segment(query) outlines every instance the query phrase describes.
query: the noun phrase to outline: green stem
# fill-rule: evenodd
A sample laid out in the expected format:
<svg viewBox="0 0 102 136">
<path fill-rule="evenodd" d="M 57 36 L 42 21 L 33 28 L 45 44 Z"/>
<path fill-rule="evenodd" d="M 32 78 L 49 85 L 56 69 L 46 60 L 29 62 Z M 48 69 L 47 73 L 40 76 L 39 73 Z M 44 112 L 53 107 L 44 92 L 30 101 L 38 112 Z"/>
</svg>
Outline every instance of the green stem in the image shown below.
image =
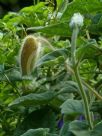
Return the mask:
<svg viewBox="0 0 102 136">
<path fill-rule="evenodd" d="M 72 65 L 75 66 L 76 64 L 76 58 L 75 54 L 76 48 L 76 41 L 79 30 L 77 26 L 75 26 L 73 30 L 71 41 L 71 60 L 72 58 L 71 62 L 72 60 Z"/>
<path fill-rule="evenodd" d="M 75 77 L 77 81 L 80 91 L 83 101 L 83 105 L 84 107 L 86 120 L 88 121 L 90 128 L 91 130 L 93 128 L 93 124 L 91 119 L 91 115 L 89 107 L 89 105 L 86 93 L 85 92 L 82 85 L 79 73 L 78 68 L 76 68 L 75 71 Z"/>
<path fill-rule="evenodd" d="M 71 62 L 72 60 L 72 64 L 74 71 L 75 77 L 79 87 L 80 93 L 82 97 L 85 114 L 85 117 L 88 123 L 89 123 L 89 124 L 91 130 L 93 128 L 93 124 L 91 119 L 91 115 L 89 107 L 88 99 L 86 94 L 83 88 L 83 87 L 80 77 L 78 69 L 78 65 L 76 65 L 76 53 L 75 55 L 76 51 L 76 42 L 79 30 L 78 26 L 75 26 L 73 30 L 71 42 L 71 60 L 72 58 Z"/>
<path fill-rule="evenodd" d="M 100 94 L 99 95 L 95 89 L 94 89 L 84 81 L 82 79 L 83 84 L 94 94 L 97 98 L 98 99 L 102 100 L 102 96 Z"/>
</svg>

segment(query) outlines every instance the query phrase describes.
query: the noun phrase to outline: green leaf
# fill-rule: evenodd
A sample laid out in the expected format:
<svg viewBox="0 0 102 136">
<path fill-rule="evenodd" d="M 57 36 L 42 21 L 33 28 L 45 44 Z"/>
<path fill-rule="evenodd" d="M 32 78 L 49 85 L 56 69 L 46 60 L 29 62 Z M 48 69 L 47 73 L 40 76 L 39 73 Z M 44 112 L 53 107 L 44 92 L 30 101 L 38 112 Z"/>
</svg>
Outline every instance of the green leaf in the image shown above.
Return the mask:
<svg viewBox="0 0 102 136">
<path fill-rule="evenodd" d="M 93 14 L 97 12 L 95 11 L 99 12 L 97 11 L 102 11 L 102 2 L 101 2 L 98 0 L 92 0 L 94 1 L 86 0 L 74 0 L 73 2 L 69 3 L 64 13 L 63 12 L 62 20 L 66 20 L 70 19 L 73 15 L 74 13 L 81 12 L 79 13 L 88 15 L 89 13 L 89 16 L 92 12 Z"/>
<path fill-rule="evenodd" d="M 101 35 L 102 33 L 102 21 L 100 26 L 100 24 L 91 24 L 88 28 L 88 29 L 92 34 L 97 35 Z"/>
<path fill-rule="evenodd" d="M 88 27 L 88 30 L 93 34 L 98 35 L 102 34 L 102 13 L 100 13 L 96 14 L 92 19 L 91 18 L 92 22 Z"/>
<path fill-rule="evenodd" d="M 76 114 L 83 114 L 83 106 L 81 101 L 79 100 L 77 100 L 69 99 L 65 101 L 61 106 L 61 113 L 64 114 L 69 114 L 67 115 Z"/>
<path fill-rule="evenodd" d="M 59 64 L 64 64 L 62 63 L 66 61 L 65 60 L 63 56 L 59 56 L 59 57 L 53 60 L 47 61 L 46 61 L 42 64 L 40 64 L 46 66 L 50 67 L 51 65 L 51 67 L 56 65 Z"/>
<path fill-rule="evenodd" d="M 49 133 L 47 133 L 49 134 L 45 136 L 58 136 L 60 135 Z"/>
<path fill-rule="evenodd" d="M 70 132 L 68 132 L 69 124 L 69 122 L 64 122 L 64 123 L 60 131 L 60 136 L 72 136 Z"/>
<path fill-rule="evenodd" d="M 57 85 L 55 89 L 61 90 L 59 91 L 61 94 L 66 93 L 72 93 L 77 92 L 78 94 L 78 90 L 79 90 L 77 85 L 78 84 L 73 81 L 61 81 L 63 82 L 59 82 L 61 83 Z"/>
<path fill-rule="evenodd" d="M 55 94 L 55 93 L 51 91 L 47 91 L 47 92 L 36 94 L 32 93 L 28 95 L 20 97 L 15 100 L 9 105 L 10 107 L 21 106 L 31 106 L 31 105 L 35 106 L 44 104 L 48 104 L 48 102 L 52 100 L 54 98 Z"/>
<path fill-rule="evenodd" d="M 21 9 L 19 13 L 21 17 L 21 24 L 23 24 L 29 27 L 35 26 L 39 26 L 44 25 L 45 22 L 47 18 L 48 14 L 48 10 L 46 6 L 45 7 L 45 2 L 39 2 L 39 3 L 33 6 L 25 7 L 22 9 Z"/>
<path fill-rule="evenodd" d="M 39 128 L 37 129 L 31 129 L 27 131 L 27 132 L 20 136 L 47 136 L 47 134 L 49 130 L 50 129 L 44 128 Z"/>
<path fill-rule="evenodd" d="M 69 131 L 71 132 L 76 136 L 90 136 L 90 132 L 88 130 L 88 125 L 84 122 L 76 120 L 74 121 L 72 121 L 69 125 Z"/>
<path fill-rule="evenodd" d="M 4 64 L 1 64 L 0 67 L 0 73 L 3 73 L 4 71 Z"/>
<path fill-rule="evenodd" d="M 51 25 L 46 26 L 34 27 L 29 28 L 26 30 L 31 31 L 41 32 L 45 33 L 50 36 L 58 35 L 63 36 L 70 36 L 71 34 L 70 28 L 69 27 L 69 23 L 67 22 L 61 22 L 63 23 L 58 23 Z"/>
<path fill-rule="evenodd" d="M 39 2 L 38 4 L 34 6 L 25 7 L 19 11 L 21 12 L 19 13 L 24 13 L 37 12 L 42 11 L 42 9 L 45 5 L 45 3 L 43 2 Z"/>
<path fill-rule="evenodd" d="M 101 111 L 102 107 L 102 101 L 101 100 L 99 101 L 100 100 L 93 102 L 91 109 L 93 112 L 97 112 L 101 114 L 100 115 L 102 114 L 102 109 Z M 100 83 L 101 83 L 101 82 L 100 81 Z"/>
<path fill-rule="evenodd" d="M 84 45 L 77 50 L 77 54 L 76 54 L 78 59 L 82 58 L 83 59 L 92 59 L 93 58 L 94 60 L 98 59 L 96 58 L 102 54 L 102 49 L 101 49 L 97 46 L 95 45 L 97 44 L 96 41 L 87 41 L 86 45 Z"/>
<path fill-rule="evenodd" d="M 94 128 L 91 133 L 91 136 L 102 136 L 102 121 L 98 123 Z"/>
<path fill-rule="evenodd" d="M 56 50 L 43 56 L 44 57 L 41 57 L 37 63 L 37 67 L 42 65 L 47 64 L 47 65 L 51 63 L 51 65 L 53 61 L 54 63 L 54 60 L 57 61 L 60 56 L 60 59 L 62 59 L 67 58 L 68 54 L 68 53 L 67 49 L 59 49 L 57 50 Z M 62 58 L 62 57 L 63 57 L 64 58 Z M 55 63 L 56 63 L 57 62 L 55 62 Z"/>
</svg>

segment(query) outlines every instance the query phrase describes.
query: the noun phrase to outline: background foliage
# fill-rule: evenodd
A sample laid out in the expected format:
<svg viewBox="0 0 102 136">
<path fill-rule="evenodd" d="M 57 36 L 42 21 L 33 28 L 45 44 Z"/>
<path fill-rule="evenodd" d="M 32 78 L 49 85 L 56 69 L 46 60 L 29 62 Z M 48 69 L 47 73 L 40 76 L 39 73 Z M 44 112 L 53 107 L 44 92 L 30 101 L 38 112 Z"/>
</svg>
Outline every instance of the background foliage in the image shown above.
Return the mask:
<svg viewBox="0 0 102 136">
<path fill-rule="evenodd" d="M 94 121 L 94 126 L 93 130 L 89 130 L 89 127 L 84 118 L 84 113 L 81 99 L 78 86 L 70 71 L 66 67 L 66 60 L 69 59 L 70 61 L 71 53 L 71 46 L 70 42 L 72 30 L 69 27 L 69 22 L 72 16 L 76 12 L 80 12 L 84 17 L 84 25 L 80 31 L 79 36 L 77 40 L 77 59 L 81 61 L 80 69 L 80 73 L 83 79 L 90 85 L 102 96 L 102 27 L 102 0 L 81 0 L 67 1 L 57 0 L 55 1 L 48 1 L 42 2 L 38 1 L 29 6 L 23 8 L 17 12 L 9 12 L 3 16 L 0 20 L 0 136 L 68 136 L 102 136 L 102 101 L 96 98 L 95 98 L 93 102 L 93 95 L 84 85 L 84 88 L 87 94 L 89 99 L 92 103 L 89 110 L 93 111 Z M 23 77 L 21 75 L 19 63 L 19 52 L 23 38 L 24 38 L 29 34 L 36 36 L 42 36 L 46 37 L 55 49 L 55 51 L 51 51 L 47 46 L 41 45 L 44 46 L 44 50 L 39 59 L 36 67 L 33 71 L 31 76 Z"/>
</svg>

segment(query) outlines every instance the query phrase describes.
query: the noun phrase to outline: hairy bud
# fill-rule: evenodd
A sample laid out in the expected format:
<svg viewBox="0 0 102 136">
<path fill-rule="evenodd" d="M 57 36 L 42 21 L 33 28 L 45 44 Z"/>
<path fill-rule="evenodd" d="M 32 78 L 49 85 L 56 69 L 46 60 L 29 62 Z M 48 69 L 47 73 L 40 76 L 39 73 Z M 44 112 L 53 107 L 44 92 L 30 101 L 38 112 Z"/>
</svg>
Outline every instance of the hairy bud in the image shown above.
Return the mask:
<svg viewBox="0 0 102 136">
<path fill-rule="evenodd" d="M 30 35 L 26 37 L 23 42 L 20 53 L 20 66 L 22 74 L 22 76 L 26 75 L 30 75 L 36 63 L 36 61 L 39 55 L 40 49 L 40 43 L 37 39 L 37 38 L 31 35 Z"/>
<path fill-rule="evenodd" d="M 76 26 L 77 25 L 79 27 L 83 26 L 83 22 L 84 18 L 80 13 L 74 13 L 74 15 L 73 15 L 69 24 L 70 27 L 72 28 Z"/>
</svg>

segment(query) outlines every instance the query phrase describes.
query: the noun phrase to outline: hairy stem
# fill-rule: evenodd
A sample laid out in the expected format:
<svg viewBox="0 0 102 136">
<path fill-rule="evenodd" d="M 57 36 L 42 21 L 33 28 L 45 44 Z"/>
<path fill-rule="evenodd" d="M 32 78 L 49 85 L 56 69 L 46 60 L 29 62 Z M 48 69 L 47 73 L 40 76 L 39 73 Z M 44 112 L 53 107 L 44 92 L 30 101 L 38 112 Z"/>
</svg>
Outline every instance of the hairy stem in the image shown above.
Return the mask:
<svg viewBox="0 0 102 136">
<path fill-rule="evenodd" d="M 76 48 L 76 41 L 79 30 L 77 26 L 75 26 L 73 30 L 72 36 L 71 39 L 71 57 L 72 65 L 75 66 L 76 64 L 76 58 L 75 54 Z"/>
<path fill-rule="evenodd" d="M 83 101 L 83 105 L 84 107 L 86 120 L 88 121 L 90 128 L 91 130 L 93 127 L 92 120 L 91 119 L 91 115 L 89 107 L 89 105 L 88 101 L 87 96 L 83 88 L 83 87 L 80 77 L 79 72 L 77 67 L 75 70 L 75 77 L 79 87 L 80 91 Z"/>
<path fill-rule="evenodd" d="M 76 41 L 78 34 L 79 30 L 78 26 L 75 26 L 73 30 L 71 42 L 71 60 L 72 58 L 71 62 L 72 60 L 72 65 L 74 70 L 74 74 L 79 87 L 80 92 L 83 102 L 84 109 L 85 113 L 85 117 L 88 123 L 89 123 L 90 129 L 94 128 L 93 127 L 93 124 L 91 119 L 91 115 L 89 107 L 88 99 L 85 91 L 84 91 L 82 83 L 80 77 L 78 67 L 78 65 L 76 65 Z"/>
</svg>

